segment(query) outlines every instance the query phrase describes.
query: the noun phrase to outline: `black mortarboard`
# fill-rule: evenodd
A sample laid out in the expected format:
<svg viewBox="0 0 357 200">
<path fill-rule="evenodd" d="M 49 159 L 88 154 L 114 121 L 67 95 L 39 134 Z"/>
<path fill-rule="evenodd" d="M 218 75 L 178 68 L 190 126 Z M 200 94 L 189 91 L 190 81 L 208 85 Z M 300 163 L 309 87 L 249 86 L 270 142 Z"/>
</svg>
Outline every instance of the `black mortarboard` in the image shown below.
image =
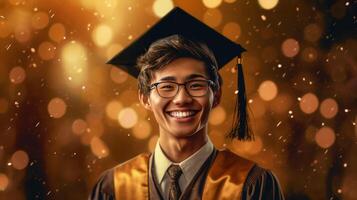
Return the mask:
<svg viewBox="0 0 357 200">
<path fill-rule="evenodd" d="M 238 95 L 233 122 L 232 131 L 227 135 L 231 138 L 237 138 L 241 140 L 253 139 L 248 126 L 248 120 L 246 104 L 246 98 L 244 80 L 241 63 L 241 53 L 246 50 L 239 45 L 233 42 L 227 38 L 178 7 L 173 9 L 141 36 L 106 63 L 115 65 L 121 68 L 137 79 L 140 71 L 136 66 L 137 59 L 147 51 L 152 43 L 160 39 L 173 35 L 180 35 L 186 38 L 205 43 L 213 53 L 216 59 L 218 66 L 219 70 L 234 58 L 237 57 L 238 80 Z"/>
</svg>

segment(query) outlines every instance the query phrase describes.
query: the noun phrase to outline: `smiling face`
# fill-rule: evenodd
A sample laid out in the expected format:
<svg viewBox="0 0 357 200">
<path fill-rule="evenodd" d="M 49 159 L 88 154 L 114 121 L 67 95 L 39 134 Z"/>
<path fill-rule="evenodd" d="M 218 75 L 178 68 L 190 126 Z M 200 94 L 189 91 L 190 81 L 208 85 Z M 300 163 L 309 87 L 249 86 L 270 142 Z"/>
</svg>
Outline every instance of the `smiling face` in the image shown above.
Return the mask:
<svg viewBox="0 0 357 200">
<path fill-rule="evenodd" d="M 180 138 L 189 137 L 197 133 L 207 134 L 207 124 L 210 111 L 219 102 L 219 95 L 213 93 L 211 88 L 208 90 L 206 95 L 198 97 L 192 97 L 188 94 L 183 86 L 180 86 L 178 94 L 171 98 L 161 98 L 155 89 L 151 90 L 148 96 L 140 95 L 141 101 L 146 108 L 152 111 L 159 126 L 160 130 L 160 136 Z M 184 83 L 191 80 L 207 80 L 208 78 L 205 66 L 203 62 L 192 58 L 178 58 L 169 64 L 153 73 L 153 77 L 151 81 L 151 84 L 163 81 L 171 81 L 179 83 Z"/>
</svg>

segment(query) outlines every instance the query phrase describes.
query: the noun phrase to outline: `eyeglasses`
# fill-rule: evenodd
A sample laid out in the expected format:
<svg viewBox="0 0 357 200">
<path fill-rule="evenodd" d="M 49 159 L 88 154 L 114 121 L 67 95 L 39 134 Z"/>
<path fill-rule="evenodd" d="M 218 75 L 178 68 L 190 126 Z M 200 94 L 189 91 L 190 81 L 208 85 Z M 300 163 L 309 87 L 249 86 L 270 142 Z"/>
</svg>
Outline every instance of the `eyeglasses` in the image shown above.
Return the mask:
<svg viewBox="0 0 357 200">
<path fill-rule="evenodd" d="M 192 80 L 181 84 L 176 82 L 166 81 L 155 83 L 151 85 L 150 86 L 150 90 L 156 88 L 156 90 L 160 97 L 165 98 L 171 98 L 175 96 L 176 96 L 179 91 L 179 86 L 185 86 L 185 89 L 188 94 L 192 97 L 200 97 L 206 95 L 208 90 L 210 86 L 215 86 L 214 82 L 210 80 Z"/>
</svg>

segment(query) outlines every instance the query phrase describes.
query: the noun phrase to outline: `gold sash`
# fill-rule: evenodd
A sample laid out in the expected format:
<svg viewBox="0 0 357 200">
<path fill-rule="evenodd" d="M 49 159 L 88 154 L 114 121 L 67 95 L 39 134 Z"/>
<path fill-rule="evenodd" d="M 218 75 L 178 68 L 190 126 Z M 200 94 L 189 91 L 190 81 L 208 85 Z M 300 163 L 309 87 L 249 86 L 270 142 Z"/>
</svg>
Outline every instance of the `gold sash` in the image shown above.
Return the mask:
<svg viewBox="0 0 357 200">
<path fill-rule="evenodd" d="M 203 200 L 208 200 L 241 199 L 241 195 L 244 183 L 248 174 L 254 163 L 238 156 L 227 150 L 219 151 L 208 173 L 203 192 L 202 197 Z M 148 180 L 149 174 L 149 160 L 150 154 L 141 154 L 122 164 L 115 167 L 114 180 L 115 196 L 117 200 L 149 200 L 149 194 Z"/>
</svg>

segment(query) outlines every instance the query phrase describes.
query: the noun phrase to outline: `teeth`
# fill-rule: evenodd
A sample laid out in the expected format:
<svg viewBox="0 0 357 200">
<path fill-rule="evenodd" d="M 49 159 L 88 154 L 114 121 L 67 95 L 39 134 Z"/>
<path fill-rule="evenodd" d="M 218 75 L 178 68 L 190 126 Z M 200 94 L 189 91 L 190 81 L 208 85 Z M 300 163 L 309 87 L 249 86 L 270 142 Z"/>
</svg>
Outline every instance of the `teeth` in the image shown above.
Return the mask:
<svg viewBox="0 0 357 200">
<path fill-rule="evenodd" d="M 195 112 L 193 111 L 172 111 L 174 112 L 170 112 L 169 114 L 174 117 L 179 118 L 189 117 L 195 114 Z"/>
</svg>

